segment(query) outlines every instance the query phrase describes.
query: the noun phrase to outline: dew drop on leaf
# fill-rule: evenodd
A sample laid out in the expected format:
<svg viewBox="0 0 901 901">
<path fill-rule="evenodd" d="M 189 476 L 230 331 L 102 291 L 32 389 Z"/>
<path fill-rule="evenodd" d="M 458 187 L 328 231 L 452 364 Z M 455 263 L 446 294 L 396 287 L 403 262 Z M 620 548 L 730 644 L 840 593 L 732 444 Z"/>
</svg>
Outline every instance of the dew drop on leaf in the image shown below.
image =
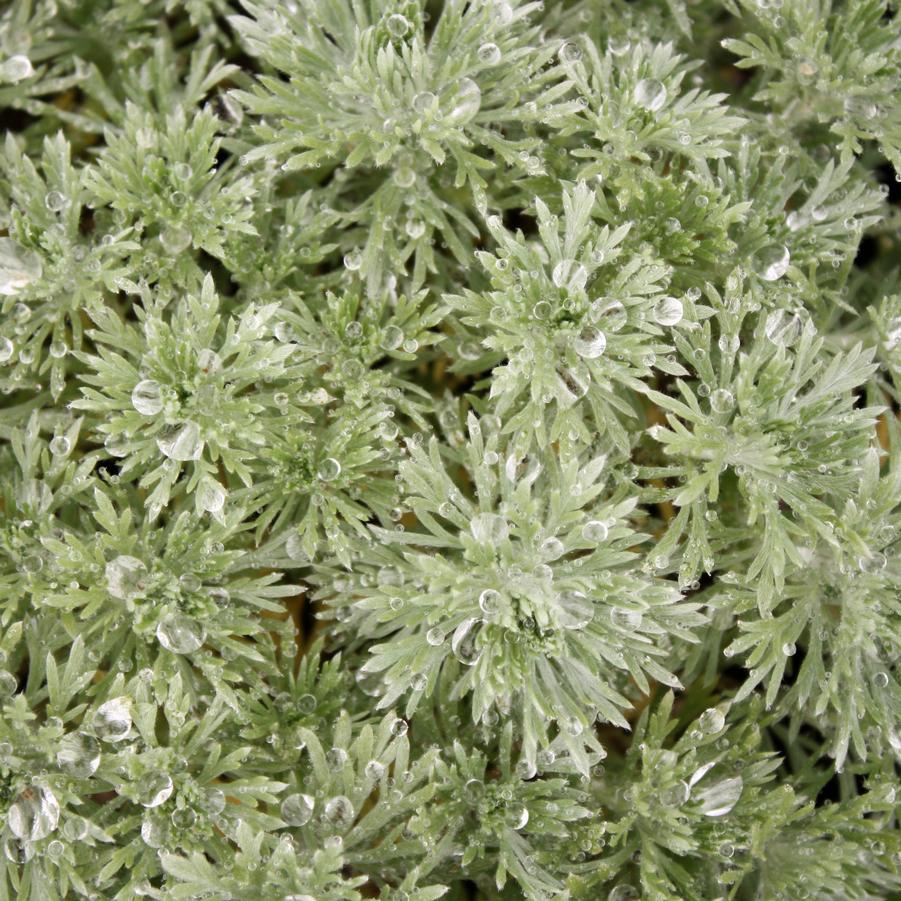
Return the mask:
<svg viewBox="0 0 901 901">
<path fill-rule="evenodd" d="M 200 458 L 204 448 L 204 442 L 201 437 L 198 424 L 192 421 L 187 421 L 180 428 L 176 427 L 163 437 L 157 439 L 157 445 L 159 449 L 167 458 L 181 462 L 195 461 Z"/>
<path fill-rule="evenodd" d="M 790 253 L 786 245 L 769 245 L 759 251 L 755 260 L 755 270 L 761 279 L 770 282 L 780 279 L 788 270 L 790 263 Z"/>
<path fill-rule="evenodd" d="M 93 775 L 99 767 L 101 760 L 101 754 L 100 745 L 94 737 L 85 733 L 74 732 L 61 737 L 56 753 L 57 764 L 67 773 L 77 778 L 85 779 Z"/>
<path fill-rule="evenodd" d="M 683 316 L 683 305 L 681 301 L 676 298 L 671 296 L 667 296 L 660 300 L 654 308 L 654 319 L 659 325 L 669 327 L 674 326 L 682 320 Z"/>
<path fill-rule="evenodd" d="M 164 404 L 163 400 L 162 387 L 159 382 L 153 379 L 145 379 L 138 382 L 132 391 L 131 396 L 132 405 L 138 413 L 147 416 L 153 416 L 161 412 Z"/>
<path fill-rule="evenodd" d="M 725 716 L 721 711 L 716 708 L 709 708 L 700 715 L 698 722 L 698 726 L 701 731 L 708 734 L 717 734 L 725 727 Z"/>
<path fill-rule="evenodd" d="M 152 808 L 162 805 L 173 794 L 174 784 L 168 773 L 160 772 L 152 772 L 144 775 L 138 782 L 136 788 L 138 802 L 146 808 Z"/>
<path fill-rule="evenodd" d="M 312 817 L 315 806 L 314 798 L 307 794 L 295 793 L 286 797 L 280 807 L 281 818 L 290 826 L 302 826 L 307 824 Z"/>
<path fill-rule="evenodd" d="M 640 628 L 643 617 L 641 612 L 617 606 L 611 608 L 610 613 L 611 622 L 616 626 L 627 631 L 634 631 Z"/>
<path fill-rule="evenodd" d="M 182 226 L 174 225 L 170 225 L 160 233 L 160 242 L 165 251 L 172 256 L 176 256 L 187 250 L 191 244 L 193 239 L 191 232 Z M 173 198 L 177 198 L 174 193 Z"/>
<path fill-rule="evenodd" d="M 582 537 L 586 540 L 597 544 L 602 543 L 607 540 L 608 534 L 608 528 L 606 524 L 599 520 L 591 520 L 584 525 L 581 531 Z"/>
<path fill-rule="evenodd" d="M 40 256 L 34 252 L 28 250 L 13 240 L 7 237 L 0 237 L 0 295 L 7 296 L 13 296 L 41 277 L 43 273 L 43 264 Z"/>
<path fill-rule="evenodd" d="M 146 564 L 141 560 L 129 555 L 121 555 L 106 564 L 105 573 L 108 592 L 114 597 L 121 600 L 129 600 L 138 596 L 144 591 L 147 572 Z"/>
<path fill-rule="evenodd" d="M 469 121 L 479 112 L 481 105 L 481 91 L 477 83 L 470 78 L 464 77 L 458 81 L 452 101 L 453 105 L 447 118 L 452 122 L 458 124 L 463 124 Z"/>
<path fill-rule="evenodd" d="M 642 79 L 636 84 L 633 94 L 633 98 L 638 105 L 650 112 L 659 111 L 667 101 L 667 91 L 665 86 L 659 81 L 655 79 Z"/>
<path fill-rule="evenodd" d="M 560 593 L 557 597 L 557 618 L 560 625 L 564 629 L 577 631 L 586 628 L 593 619 L 595 611 L 594 604 L 583 592 L 575 590 L 569 590 Z"/>
<path fill-rule="evenodd" d="M 509 535 L 509 527 L 505 519 L 498 514 L 488 513 L 480 513 L 473 517 L 470 523 L 470 530 L 474 538 L 482 544 L 496 546 L 507 539 Z"/>
<path fill-rule="evenodd" d="M 478 59 L 484 64 L 493 66 L 498 64 L 501 60 L 502 55 L 500 49 L 497 44 L 490 42 L 482 44 L 477 50 Z"/>
<path fill-rule="evenodd" d="M 452 635 L 451 644 L 452 653 L 457 660 L 467 666 L 473 666 L 479 659 L 481 652 L 477 644 L 477 639 L 479 632 L 479 625 L 481 621 L 477 618 L 468 618 L 459 624 Z"/>
<path fill-rule="evenodd" d="M 743 780 L 741 776 L 737 776 L 722 781 L 700 790 L 695 794 L 694 801 L 699 804 L 701 813 L 709 817 L 719 817 L 728 814 L 734 807 L 741 795 L 743 788 Z"/>
<path fill-rule="evenodd" d="M 0 83 L 8 83 L 15 84 L 30 77 L 34 74 L 34 68 L 29 58 L 21 53 L 10 57 L 2 64 L 0 64 Z"/>
<path fill-rule="evenodd" d="M 410 22 L 403 14 L 396 13 L 388 16 L 386 23 L 386 28 L 391 36 L 397 38 L 403 38 L 410 30 Z"/>
<path fill-rule="evenodd" d="M 324 810 L 325 819 L 331 824 L 339 828 L 347 828 L 353 823 L 355 816 L 355 811 L 352 803 L 346 796 L 341 795 L 330 798 L 326 803 Z"/>
<path fill-rule="evenodd" d="M 7 815 L 7 826 L 11 834 L 23 841 L 35 842 L 47 837 L 57 828 L 60 817 L 60 806 L 54 794 L 47 787 L 29 787 L 22 792 L 9 808 Z"/>
<path fill-rule="evenodd" d="M 572 346 L 577 355 L 586 359 L 595 359 L 599 357 L 603 354 L 607 344 L 606 337 L 603 332 L 593 326 L 586 326 L 581 331 L 572 341 Z"/>
<path fill-rule="evenodd" d="M 800 335 L 803 327 L 799 314 L 790 314 L 780 309 L 772 312 L 767 316 L 764 328 L 766 337 L 775 345 L 781 347 L 787 347 L 793 345 Z"/>
<path fill-rule="evenodd" d="M 163 618 L 156 627 L 156 636 L 161 646 L 172 653 L 179 654 L 189 654 L 199 649 L 204 643 L 206 636 L 205 629 L 201 624 L 190 618 L 180 614 L 170 614 Z"/>
<path fill-rule="evenodd" d="M 105 702 L 95 712 L 92 721 L 93 730 L 97 737 L 103 741 L 113 743 L 121 741 L 129 735 L 132 724 L 129 699 L 122 697 L 118 697 Z"/>
<path fill-rule="evenodd" d="M 710 401 L 711 409 L 717 413 L 728 413 L 734 406 L 735 400 L 731 391 L 721 388 L 713 391 L 710 396 Z"/>
</svg>

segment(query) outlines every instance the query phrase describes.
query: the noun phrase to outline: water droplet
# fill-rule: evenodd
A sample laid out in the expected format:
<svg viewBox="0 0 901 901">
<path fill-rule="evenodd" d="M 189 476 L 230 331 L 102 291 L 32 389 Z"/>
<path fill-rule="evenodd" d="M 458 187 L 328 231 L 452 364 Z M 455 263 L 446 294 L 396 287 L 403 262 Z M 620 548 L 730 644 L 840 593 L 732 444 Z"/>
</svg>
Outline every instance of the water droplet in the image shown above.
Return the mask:
<svg viewBox="0 0 901 901">
<path fill-rule="evenodd" d="M 555 537 L 549 537 L 542 542 L 539 547 L 539 554 L 541 559 L 547 561 L 556 560 L 565 553 L 565 547 L 563 543 Z"/>
<path fill-rule="evenodd" d="M 101 760 L 100 745 L 94 737 L 85 733 L 76 732 L 63 736 L 60 740 L 56 754 L 57 764 L 67 773 L 77 778 L 86 779 L 93 775 L 99 767 Z"/>
<path fill-rule="evenodd" d="M 426 225 L 422 220 L 411 218 L 405 222 L 405 231 L 408 237 L 413 240 L 417 240 L 423 236 L 426 230 Z"/>
<path fill-rule="evenodd" d="M 181 181 L 186 181 L 190 179 L 193 173 L 192 167 L 187 163 L 181 162 L 175 164 L 172 171 L 176 178 Z"/>
<path fill-rule="evenodd" d="M 496 546 L 508 538 L 509 534 L 509 527 L 505 519 L 497 514 L 489 513 L 480 513 L 471 519 L 470 528 L 473 537 L 480 543 Z"/>
<path fill-rule="evenodd" d="M 561 720 L 561 726 L 564 732 L 572 737 L 579 737 L 584 731 L 584 723 L 577 717 L 566 717 Z"/>
<path fill-rule="evenodd" d="M 108 592 L 114 597 L 123 600 L 130 600 L 140 595 L 145 590 L 145 577 L 147 573 L 147 567 L 140 559 L 127 555 L 120 555 L 106 565 L 105 572 Z"/>
<path fill-rule="evenodd" d="M 307 824 L 312 817 L 315 806 L 315 799 L 308 794 L 296 793 L 286 797 L 280 807 L 281 818 L 290 826 L 302 826 Z"/>
<path fill-rule="evenodd" d="M 552 766 L 556 760 L 556 754 L 551 748 L 544 748 L 539 750 L 536 756 L 536 763 L 543 768 L 546 768 Z"/>
<path fill-rule="evenodd" d="M 740 338 L 736 335 L 721 335 L 718 340 L 718 345 L 720 352 L 727 356 L 733 356 L 738 352 L 740 345 Z"/>
<path fill-rule="evenodd" d="M 755 270 L 761 279 L 770 282 L 775 281 L 784 276 L 790 265 L 790 253 L 786 245 L 769 245 L 758 252 L 755 262 Z"/>
<path fill-rule="evenodd" d="M 10 807 L 7 816 L 7 826 L 12 835 L 23 841 L 35 842 L 47 837 L 57 828 L 60 816 L 60 807 L 56 798 L 50 790 L 44 787 L 31 787 L 24 790 Z"/>
<path fill-rule="evenodd" d="M 162 388 L 159 382 L 153 379 L 144 379 L 136 384 L 131 395 L 132 404 L 136 411 L 146 416 L 153 416 L 161 412 L 164 406 Z"/>
<path fill-rule="evenodd" d="M 735 850 L 734 845 L 728 842 L 725 842 L 719 846 L 719 854 L 723 857 L 728 859 L 733 857 Z"/>
<path fill-rule="evenodd" d="M 616 333 L 627 323 L 627 313 L 623 304 L 619 300 L 608 301 L 597 300 L 592 304 L 591 311 L 593 321 L 600 326 L 607 333 Z"/>
<path fill-rule="evenodd" d="M 478 59 L 484 64 L 493 66 L 498 64 L 501 61 L 502 55 L 500 48 L 494 43 L 488 42 L 482 44 L 477 50 Z"/>
<path fill-rule="evenodd" d="M 580 399 L 588 393 L 590 386 L 590 376 L 584 369 L 580 370 L 575 370 L 568 367 L 562 367 L 556 371 L 563 386 L 569 396 L 568 401 L 573 402 Z"/>
<path fill-rule="evenodd" d="M 10 697 L 15 694 L 18 688 L 18 679 L 11 673 L 5 669 L 0 671 L 0 699 L 5 699 Z"/>
<path fill-rule="evenodd" d="M 717 413 L 727 413 L 733 408 L 735 401 L 734 397 L 731 391 L 721 388 L 713 391 L 710 396 L 710 405 L 712 410 Z"/>
<path fill-rule="evenodd" d="M 696 793 L 694 800 L 700 805 L 700 812 L 709 817 L 717 817 L 726 815 L 732 810 L 739 799 L 743 789 L 743 777 L 737 776 L 725 780 L 708 787 Z"/>
<path fill-rule="evenodd" d="M 209 816 L 216 816 L 221 813 L 225 808 L 227 803 L 225 793 L 221 790 L 216 788 L 212 788 L 207 790 L 198 803 L 202 810 Z"/>
<path fill-rule="evenodd" d="M 410 30 L 411 26 L 409 20 L 402 14 L 396 13 L 388 16 L 386 22 L 386 27 L 390 35 L 395 38 L 403 38 Z"/>
<path fill-rule="evenodd" d="M 498 591 L 489 588 L 482 591 L 479 597 L 479 606 L 484 615 L 489 618 L 493 618 L 501 610 L 502 596 Z"/>
<path fill-rule="evenodd" d="M 156 849 L 162 847 L 166 840 L 166 830 L 163 824 L 155 820 L 148 819 L 142 823 L 140 833 L 142 839 L 147 846 Z"/>
<path fill-rule="evenodd" d="M 151 772 L 143 776 L 137 783 L 136 790 L 139 803 L 146 808 L 153 808 L 162 805 L 172 794 L 175 787 L 169 774 L 160 772 Z"/>
<path fill-rule="evenodd" d="M 317 476 L 321 481 L 330 482 L 338 478 L 342 470 L 341 464 L 335 459 L 330 457 L 324 459 L 319 465 L 317 469 Z"/>
<path fill-rule="evenodd" d="M 206 374 L 212 374 L 220 371 L 222 367 L 222 363 L 221 358 L 217 352 L 208 348 L 204 348 L 198 353 L 197 364 L 200 371 Z"/>
<path fill-rule="evenodd" d="M 407 734 L 409 727 L 407 721 L 402 718 L 396 718 L 391 725 L 391 733 L 396 737 L 402 737 Z"/>
<path fill-rule="evenodd" d="M 23 247 L 8 237 L 0 237 L 0 295 L 7 296 L 13 296 L 41 277 L 43 273 L 43 264 L 39 255 Z"/>
<path fill-rule="evenodd" d="M 445 639 L 444 631 L 439 627 L 433 627 L 426 632 L 426 641 L 430 646 L 435 647 L 442 645 Z"/>
<path fill-rule="evenodd" d="M 876 673 L 873 678 L 874 684 L 877 688 L 886 688 L 889 684 L 890 679 L 888 673 L 881 671 Z"/>
<path fill-rule="evenodd" d="M 386 772 L 386 766 L 377 760 L 370 760 L 366 765 L 364 770 L 366 777 L 374 781 L 380 780 Z"/>
<path fill-rule="evenodd" d="M 435 108 L 437 97 L 432 91 L 423 91 L 414 95 L 412 102 L 413 109 L 418 115 L 423 115 Z"/>
<path fill-rule="evenodd" d="M 481 621 L 476 618 L 468 618 L 459 624 L 452 635 L 451 644 L 452 651 L 457 660 L 467 666 L 475 665 L 481 655 L 481 651 L 477 645 L 477 638 Z"/>
<path fill-rule="evenodd" d="M 611 622 L 616 626 L 627 631 L 634 631 L 640 628 L 643 618 L 642 612 L 616 606 L 611 608 L 610 613 Z"/>
<path fill-rule="evenodd" d="M 507 810 L 505 819 L 508 827 L 516 831 L 523 829 L 529 823 L 529 810 L 523 805 L 514 804 Z"/>
<path fill-rule="evenodd" d="M 194 421 L 187 421 L 181 428 L 177 428 L 169 432 L 165 437 L 157 439 L 157 445 L 159 449 L 167 458 L 182 462 L 194 461 L 200 458 L 204 448 L 204 442 L 201 438 L 199 426 Z"/>
<path fill-rule="evenodd" d="M 585 540 L 597 543 L 602 543 L 607 540 L 608 534 L 608 527 L 604 522 L 597 520 L 591 520 L 584 525 L 581 531 L 582 536 Z"/>
<path fill-rule="evenodd" d="M 587 282 L 588 276 L 588 271 L 582 264 L 575 260 L 569 259 L 563 259 L 555 265 L 552 272 L 552 283 L 559 288 L 564 288 L 571 293 L 577 293 L 583 290 Z"/>
<path fill-rule="evenodd" d="M 659 81 L 655 79 L 642 79 L 636 84 L 633 94 L 634 101 L 640 106 L 650 112 L 659 111 L 667 101 L 667 91 L 665 86 Z"/>
<path fill-rule="evenodd" d="M 603 332 L 593 326 L 586 326 L 572 342 L 573 348 L 578 356 L 587 359 L 594 359 L 600 357 L 605 351 L 607 342 L 606 337 Z"/>
<path fill-rule="evenodd" d="M 164 229 L 160 234 L 160 242 L 166 252 L 174 256 L 178 255 L 185 251 L 192 243 L 192 233 L 182 226 L 172 225 Z"/>
<path fill-rule="evenodd" d="M 101 705 L 93 715 L 92 724 L 94 732 L 100 740 L 112 743 L 125 739 L 130 733 L 132 722 L 129 698 L 119 697 L 107 701 Z"/>
<path fill-rule="evenodd" d="M 32 64 L 28 57 L 22 54 L 18 54 L 10 57 L 0 66 L 0 82 L 15 84 L 27 78 L 31 77 L 34 73 L 34 69 Z"/>
<path fill-rule="evenodd" d="M 458 82 L 451 111 L 448 116 L 449 120 L 454 123 L 462 124 L 469 121 L 479 112 L 481 105 L 481 91 L 478 85 L 471 78 L 465 77 Z"/>
<path fill-rule="evenodd" d="M 484 791 L 484 785 L 482 781 L 476 778 L 473 778 L 466 781 L 463 787 L 462 792 L 464 800 L 469 804 L 476 804 L 481 798 Z"/>
<path fill-rule="evenodd" d="M 216 513 L 222 510 L 224 506 L 227 494 L 226 489 L 216 480 L 210 477 L 205 477 L 199 484 L 197 490 L 197 503 L 200 510 L 212 513 Z"/>
<path fill-rule="evenodd" d="M 725 716 L 722 711 L 716 708 L 709 708 L 700 715 L 698 722 L 698 726 L 701 731 L 710 734 L 717 734 L 725 727 Z"/>
<path fill-rule="evenodd" d="M 402 345 L 404 337 L 404 333 L 399 327 L 392 325 L 387 325 L 382 332 L 382 338 L 380 345 L 384 350 L 389 351 L 395 350 Z"/>
<path fill-rule="evenodd" d="M 337 747 L 332 747 L 326 754 L 326 761 L 330 769 L 336 773 L 342 771 L 348 760 L 348 754 L 345 749 Z"/>
<path fill-rule="evenodd" d="M 12 358 L 15 351 L 15 347 L 12 341 L 5 337 L 0 337 L 0 363 L 7 363 Z"/>
<path fill-rule="evenodd" d="M 199 649 L 204 643 L 206 636 L 205 628 L 193 619 L 180 614 L 170 614 L 162 619 L 156 627 L 156 636 L 163 648 L 175 654 L 189 654 Z"/>
<path fill-rule="evenodd" d="M 353 272 L 360 270 L 363 262 L 363 256 L 361 252 L 357 250 L 354 250 L 344 255 L 343 260 L 344 265 L 347 270 Z"/>
<path fill-rule="evenodd" d="M 887 566 L 887 558 L 885 554 L 881 552 L 872 552 L 866 556 L 861 556 L 858 560 L 858 566 L 861 571 L 865 573 L 877 572 L 883 569 Z"/>
<path fill-rule="evenodd" d="M 782 645 L 782 652 L 786 657 L 794 656 L 796 652 L 796 645 L 792 642 L 787 642 Z"/>
<path fill-rule="evenodd" d="M 57 213 L 62 212 L 68 205 L 67 199 L 60 191 L 50 191 L 45 196 L 45 206 L 50 212 Z"/>
<path fill-rule="evenodd" d="M 671 296 L 667 296 L 662 299 L 656 304 L 653 314 L 655 320 L 659 325 L 669 327 L 674 326 L 682 320 L 683 316 L 683 305 L 681 301 L 676 298 Z"/>
<path fill-rule="evenodd" d="M 340 795 L 327 800 L 324 810 L 326 820 L 333 825 L 339 828 L 346 828 L 353 824 L 355 817 L 355 810 L 350 800 L 346 796 Z"/>
<path fill-rule="evenodd" d="M 799 314 L 789 314 L 784 310 L 779 309 L 769 313 L 765 323 L 765 336 L 774 344 L 781 347 L 791 346 L 800 336 L 803 326 Z"/>
<path fill-rule="evenodd" d="M 572 41 L 567 41 L 560 47 L 559 54 L 562 61 L 568 63 L 576 63 L 582 58 L 582 51 L 578 44 Z"/>
<path fill-rule="evenodd" d="M 586 628 L 594 617 L 595 609 L 591 600 L 582 592 L 575 590 L 563 591 L 557 598 L 558 611 L 557 618 L 560 625 L 564 629 L 577 631 Z"/>
<path fill-rule="evenodd" d="M 296 531 L 292 531 L 287 538 L 285 545 L 285 552 L 293 560 L 305 562 L 309 562 L 309 557 L 303 546 L 303 535 Z"/>
<path fill-rule="evenodd" d="M 64 434 L 53 438 L 49 443 L 49 448 L 52 454 L 56 456 L 64 456 L 68 454 L 71 448 L 71 444 L 68 438 Z"/>
<path fill-rule="evenodd" d="M 396 168 L 393 175 L 393 180 L 396 186 L 404 189 L 412 187 L 416 181 L 416 170 L 409 166 L 401 165 Z"/>
</svg>

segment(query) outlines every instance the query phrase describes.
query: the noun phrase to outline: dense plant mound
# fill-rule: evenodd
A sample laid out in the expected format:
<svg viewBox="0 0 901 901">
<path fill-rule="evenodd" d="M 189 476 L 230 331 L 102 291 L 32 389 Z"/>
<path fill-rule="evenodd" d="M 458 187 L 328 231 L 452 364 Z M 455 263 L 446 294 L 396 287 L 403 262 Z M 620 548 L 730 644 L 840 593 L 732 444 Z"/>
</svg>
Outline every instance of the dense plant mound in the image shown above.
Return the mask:
<svg viewBox="0 0 901 901">
<path fill-rule="evenodd" d="M 901 27 L 887 0 L 184 0 L 13 0 L 0 11 L 0 738 L 0 901 L 175 899 L 298 901 L 525 899 L 712 901 L 891 899 L 901 894 L 901 854 L 895 791 L 901 747 L 901 427 L 901 210 Z"/>
</svg>

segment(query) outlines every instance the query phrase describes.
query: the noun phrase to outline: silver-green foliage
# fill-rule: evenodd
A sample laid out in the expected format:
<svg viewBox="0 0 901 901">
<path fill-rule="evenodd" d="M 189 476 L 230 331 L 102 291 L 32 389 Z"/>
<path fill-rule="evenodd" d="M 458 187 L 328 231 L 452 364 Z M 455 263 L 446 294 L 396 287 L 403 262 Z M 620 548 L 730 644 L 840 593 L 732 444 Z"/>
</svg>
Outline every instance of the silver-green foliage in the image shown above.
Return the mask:
<svg viewBox="0 0 901 901">
<path fill-rule="evenodd" d="M 877 901 L 901 893 L 896 787 L 901 751 L 901 289 L 897 192 L 901 171 L 901 29 L 888 0 L 187 0 L 13 0 L 0 8 L 0 662 L 0 901 L 215 899 L 219 901 L 431 901 L 446 898 L 695 901 Z"/>
</svg>

